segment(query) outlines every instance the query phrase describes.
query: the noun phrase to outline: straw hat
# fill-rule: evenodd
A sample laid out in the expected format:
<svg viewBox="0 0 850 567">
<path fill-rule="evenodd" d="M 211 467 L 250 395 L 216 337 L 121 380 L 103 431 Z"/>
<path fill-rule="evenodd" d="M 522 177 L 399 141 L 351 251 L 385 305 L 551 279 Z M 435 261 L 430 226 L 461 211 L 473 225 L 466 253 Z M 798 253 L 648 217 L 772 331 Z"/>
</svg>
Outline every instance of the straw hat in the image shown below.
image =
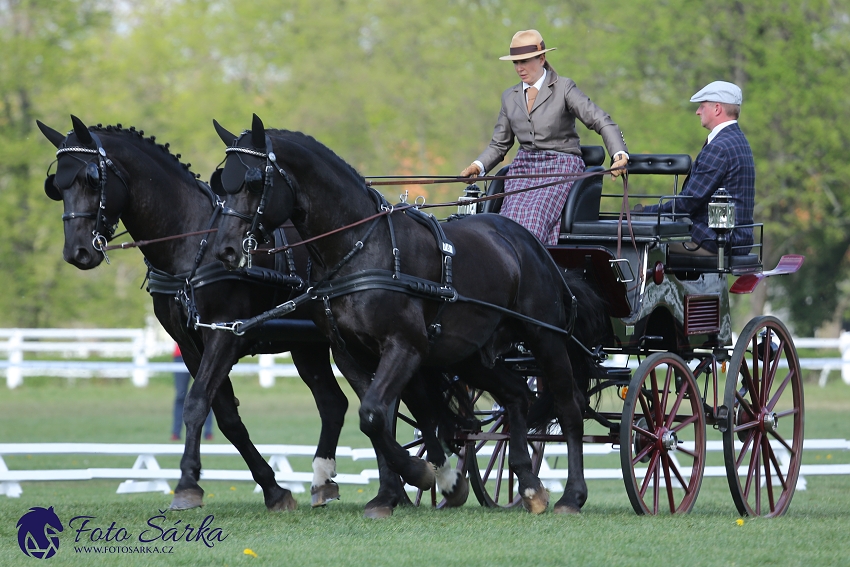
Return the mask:
<svg viewBox="0 0 850 567">
<path fill-rule="evenodd" d="M 501 60 L 508 60 L 512 61 L 528 59 L 552 50 L 557 48 L 546 48 L 541 34 L 536 30 L 524 30 L 516 33 L 511 40 L 510 49 L 510 54 L 499 58 Z"/>
</svg>

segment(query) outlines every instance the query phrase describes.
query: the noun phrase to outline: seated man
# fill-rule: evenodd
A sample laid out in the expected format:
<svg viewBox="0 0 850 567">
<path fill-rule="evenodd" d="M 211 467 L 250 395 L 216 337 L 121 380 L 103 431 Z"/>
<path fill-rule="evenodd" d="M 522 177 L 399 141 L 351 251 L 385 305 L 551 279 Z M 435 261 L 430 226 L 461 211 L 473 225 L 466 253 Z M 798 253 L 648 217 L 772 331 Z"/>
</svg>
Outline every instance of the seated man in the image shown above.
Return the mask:
<svg viewBox="0 0 850 567">
<path fill-rule="evenodd" d="M 688 197 L 667 201 L 660 205 L 645 206 L 637 205 L 634 211 L 646 213 L 673 213 L 685 213 L 693 222 L 691 236 L 692 242 L 670 244 L 668 252 L 708 255 L 717 254 L 716 234 L 708 225 L 708 204 L 716 190 L 725 188 L 735 206 L 735 225 L 753 225 L 753 215 L 755 188 L 755 172 L 753 156 L 749 143 L 737 123 L 742 101 L 742 90 L 737 86 L 729 82 L 715 81 L 706 86 L 692 97 L 689 101 L 701 103 L 695 113 L 700 117 L 701 125 L 711 131 L 704 145 L 696 158 L 680 194 Z M 747 254 L 754 241 L 752 227 L 733 229 L 728 242 L 732 247 L 743 246 L 743 248 L 732 248 L 731 253 L 737 255 Z"/>
</svg>

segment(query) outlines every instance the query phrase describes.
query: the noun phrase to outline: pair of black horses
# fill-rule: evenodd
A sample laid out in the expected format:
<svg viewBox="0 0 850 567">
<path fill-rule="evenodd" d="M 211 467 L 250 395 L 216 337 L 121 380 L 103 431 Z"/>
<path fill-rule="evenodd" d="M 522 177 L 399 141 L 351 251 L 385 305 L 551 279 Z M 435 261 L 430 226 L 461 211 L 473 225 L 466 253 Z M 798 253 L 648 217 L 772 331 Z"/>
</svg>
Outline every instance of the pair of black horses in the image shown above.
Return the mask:
<svg viewBox="0 0 850 567">
<path fill-rule="evenodd" d="M 418 210 L 390 207 L 354 169 L 321 143 L 303 133 L 266 128 L 255 114 L 251 129 L 237 136 L 213 122 L 227 149 L 225 167 L 212 175 L 212 192 L 165 146 L 133 128 L 88 126 L 72 115 L 73 128 L 66 136 L 38 121 L 42 133 L 57 147 L 58 168 L 44 183 L 48 197 L 64 202 L 65 260 L 83 270 L 99 266 L 119 219 L 135 241 L 156 241 L 140 247 L 154 277 L 174 284 L 150 288 L 157 318 L 179 345 L 194 381 L 185 402 L 186 443 L 171 509 L 187 509 L 202 505 L 200 442 L 203 419 L 212 407 L 222 432 L 243 456 L 271 511 L 296 508 L 291 492 L 277 485 L 272 469 L 255 448 L 239 415 L 229 370 L 245 354 L 289 350 L 300 375 L 314 395 L 323 424 L 313 464 L 312 505 L 322 505 L 339 495 L 335 474 L 335 452 L 348 403 L 331 370 L 328 350 L 360 399 L 360 427 L 371 439 L 379 462 L 380 488 L 365 510 L 366 517 L 385 517 L 407 499 L 402 480 L 425 490 L 437 484 L 448 505 L 463 505 L 469 492 L 463 471 L 451 469 L 438 434 L 447 435 L 447 377 L 459 377 L 468 386 L 488 390 L 507 412 L 510 428 L 510 466 L 517 477 L 524 507 L 535 514 L 548 509 L 548 493 L 532 470 L 527 441 L 531 403 L 543 421 L 556 417 L 568 445 L 569 479 L 554 512 L 578 513 L 587 499 L 582 456 L 583 413 L 595 363 L 581 344 L 598 345 L 608 326 L 604 306 L 581 278 L 560 269 L 534 235 L 498 214 L 475 215 L 434 228 Z M 309 282 L 299 291 L 244 277 L 246 263 L 271 269 L 271 255 L 261 254 L 246 262 L 255 246 L 288 220 L 295 228 L 288 241 L 315 239 L 295 249 L 293 269 Z M 328 342 L 285 340 L 217 330 L 193 323 L 249 320 L 282 304 L 292 317 L 313 320 Z M 392 413 L 399 398 L 409 406 L 424 437 L 428 461 L 410 455 L 392 436 Z M 498 361 L 520 342 L 532 351 L 543 376 L 536 398 L 523 379 Z M 218 232 L 168 240 L 159 238 L 213 229 Z"/>
</svg>

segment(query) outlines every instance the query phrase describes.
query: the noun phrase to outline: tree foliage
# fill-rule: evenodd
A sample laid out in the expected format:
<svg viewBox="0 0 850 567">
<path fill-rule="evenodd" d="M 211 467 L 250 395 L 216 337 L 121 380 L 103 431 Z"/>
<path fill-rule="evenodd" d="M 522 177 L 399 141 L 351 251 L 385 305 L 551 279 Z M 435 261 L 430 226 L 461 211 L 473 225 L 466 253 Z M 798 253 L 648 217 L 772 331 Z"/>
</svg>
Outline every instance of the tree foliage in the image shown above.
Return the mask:
<svg viewBox="0 0 850 567">
<path fill-rule="evenodd" d="M 83 274 L 62 261 L 61 206 L 46 199 L 41 190 L 43 174 L 55 150 L 34 127 L 36 117 L 60 131 L 69 128 L 69 113 L 90 123 L 134 125 L 168 143 L 206 179 L 225 154 L 210 122 L 214 118 L 235 132 L 249 127 L 252 112 L 260 115 L 268 126 L 301 130 L 324 142 L 365 175 L 457 173 L 486 146 L 496 119 L 500 93 L 517 80 L 511 64 L 499 61 L 516 30 L 538 28 L 554 51 L 547 57 L 560 74 L 570 77 L 620 124 L 632 152 L 696 154 L 705 135 L 687 98 L 707 82 L 720 79 L 737 82 L 745 91 L 741 122 L 754 150 L 757 170 L 757 220 L 765 223 L 765 264 L 791 251 L 808 255 L 800 276 L 771 282 L 769 300 L 786 307 L 802 331 L 841 317 L 848 302 L 848 160 L 850 68 L 850 0 L 811 0 L 801 3 L 766 0 L 718 0 L 710 5 L 694 0 L 627 1 L 531 0 L 520 3 L 501 0 L 345 0 L 315 1 L 155 0 L 133 3 L 117 0 L 50 2 L 42 0 L 0 0 L 0 283 L 7 292 L 0 299 L 0 325 L 139 325 L 149 307 L 147 295 L 136 290 L 145 274 L 138 252 L 115 252 L 111 264 Z M 462 186 L 395 187 L 384 192 L 392 200 L 405 189 L 432 202 L 454 199 Z M 596 133 L 580 130 L 584 143 L 601 143 Z"/>
</svg>

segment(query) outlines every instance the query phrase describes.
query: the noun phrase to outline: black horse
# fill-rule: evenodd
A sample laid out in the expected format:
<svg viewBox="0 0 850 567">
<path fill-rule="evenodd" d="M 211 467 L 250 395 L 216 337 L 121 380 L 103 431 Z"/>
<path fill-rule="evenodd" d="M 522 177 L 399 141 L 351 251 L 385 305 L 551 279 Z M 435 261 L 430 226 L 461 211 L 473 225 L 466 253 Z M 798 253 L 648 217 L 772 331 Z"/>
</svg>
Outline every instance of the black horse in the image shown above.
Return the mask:
<svg viewBox="0 0 850 567">
<path fill-rule="evenodd" d="M 266 129 L 255 114 L 252 129 L 237 137 L 215 123 L 219 135 L 228 147 L 225 168 L 211 180 L 215 192 L 228 194 L 228 202 L 250 219 L 247 232 L 245 221 L 231 216 L 222 220 L 214 247 L 216 256 L 232 269 L 244 262 L 243 238 L 250 242 L 258 225 L 277 226 L 290 218 L 304 240 L 320 237 L 308 244 L 319 282 L 307 294 L 275 311 L 284 312 L 306 301 L 320 301 L 324 308 L 314 320 L 331 341 L 335 362 L 347 378 L 370 384 L 359 410 L 361 428 L 388 458 L 390 467 L 406 479 L 417 479 L 428 464 L 407 454 L 390 435 L 386 420 L 391 402 L 419 370 L 452 370 L 472 385 L 491 391 L 507 410 L 510 422 L 510 466 L 517 475 L 524 507 L 535 514 L 547 510 L 548 494 L 532 471 L 527 442 L 528 389 L 524 382 L 496 361 L 519 340 L 532 349 L 545 378 L 544 385 L 568 445 L 569 477 L 564 494 L 555 507 L 556 512 L 578 512 L 587 499 L 587 489 L 583 474 L 582 440 L 585 399 L 583 388 L 575 381 L 571 364 L 569 330 L 575 315 L 575 298 L 544 246 L 521 226 L 499 215 L 477 215 L 439 226 L 427 216 L 413 208 L 392 209 L 353 168 L 313 138 L 297 132 Z M 591 354 L 573 348 L 580 358 Z"/>
<path fill-rule="evenodd" d="M 186 427 L 185 451 L 181 463 L 182 476 L 176 488 L 170 509 L 186 509 L 201 506 L 204 492 L 198 483 L 201 468 L 200 445 L 202 423 L 212 406 L 221 432 L 239 451 L 263 491 L 266 507 L 272 511 L 294 509 L 297 503 L 289 491 L 276 484 L 274 472 L 253 445 L 238 412 L 229 372 L 239 358 L 248 354 L 289 351 L 300 375 L 313 394 L 323 423 L 313 464 L 314 476 L 311 490 L 314 507 L 339 497 L 338 486 L 331 479 L 335 474 L 335 454 L 348 402 L 332 372 L 327 342 L 315 333 L 318 340 L 273 340 L 194 329 L 183 305 L 174 296 L 191 273 L 206 274 L 210 283 L 196 288 L 193 300 L 202 321 L 228 321 L 267 310 L 290 294 L 275 286 L 257 284 L 238 277 L 221 277 L 220 264 L 209 255 L 200 258 L 201 241 L 214 238 L 213 234 L 171 240 L 140 247 L 151 269 L 151 291 L 156 316 L 181 349 L 187 367 L 195 379 L 187 395 L 184 411 Z M 157 144 L 154 137 L 143 138 L 143 132 L 115 126 L 89 128 L 72 115 L 73 129 L 67 137 L 38 121 L 42 133 L 59 149 L 57 172 L 45 181 L 45 191 L 50 198 L 64 201 L 65 260 L 82 270 L 97 267 L 105 257 L 102 251 L 120 217 L 133 239 L 147 240 L 208 229 L 219 200 L 168 149 L 168 145 Z M 306 257 L 294 258 L 302 274 L 306 267 Z M 301 314 L 294 315 L 304 322 L 310 321 Z"/>
</svg>

